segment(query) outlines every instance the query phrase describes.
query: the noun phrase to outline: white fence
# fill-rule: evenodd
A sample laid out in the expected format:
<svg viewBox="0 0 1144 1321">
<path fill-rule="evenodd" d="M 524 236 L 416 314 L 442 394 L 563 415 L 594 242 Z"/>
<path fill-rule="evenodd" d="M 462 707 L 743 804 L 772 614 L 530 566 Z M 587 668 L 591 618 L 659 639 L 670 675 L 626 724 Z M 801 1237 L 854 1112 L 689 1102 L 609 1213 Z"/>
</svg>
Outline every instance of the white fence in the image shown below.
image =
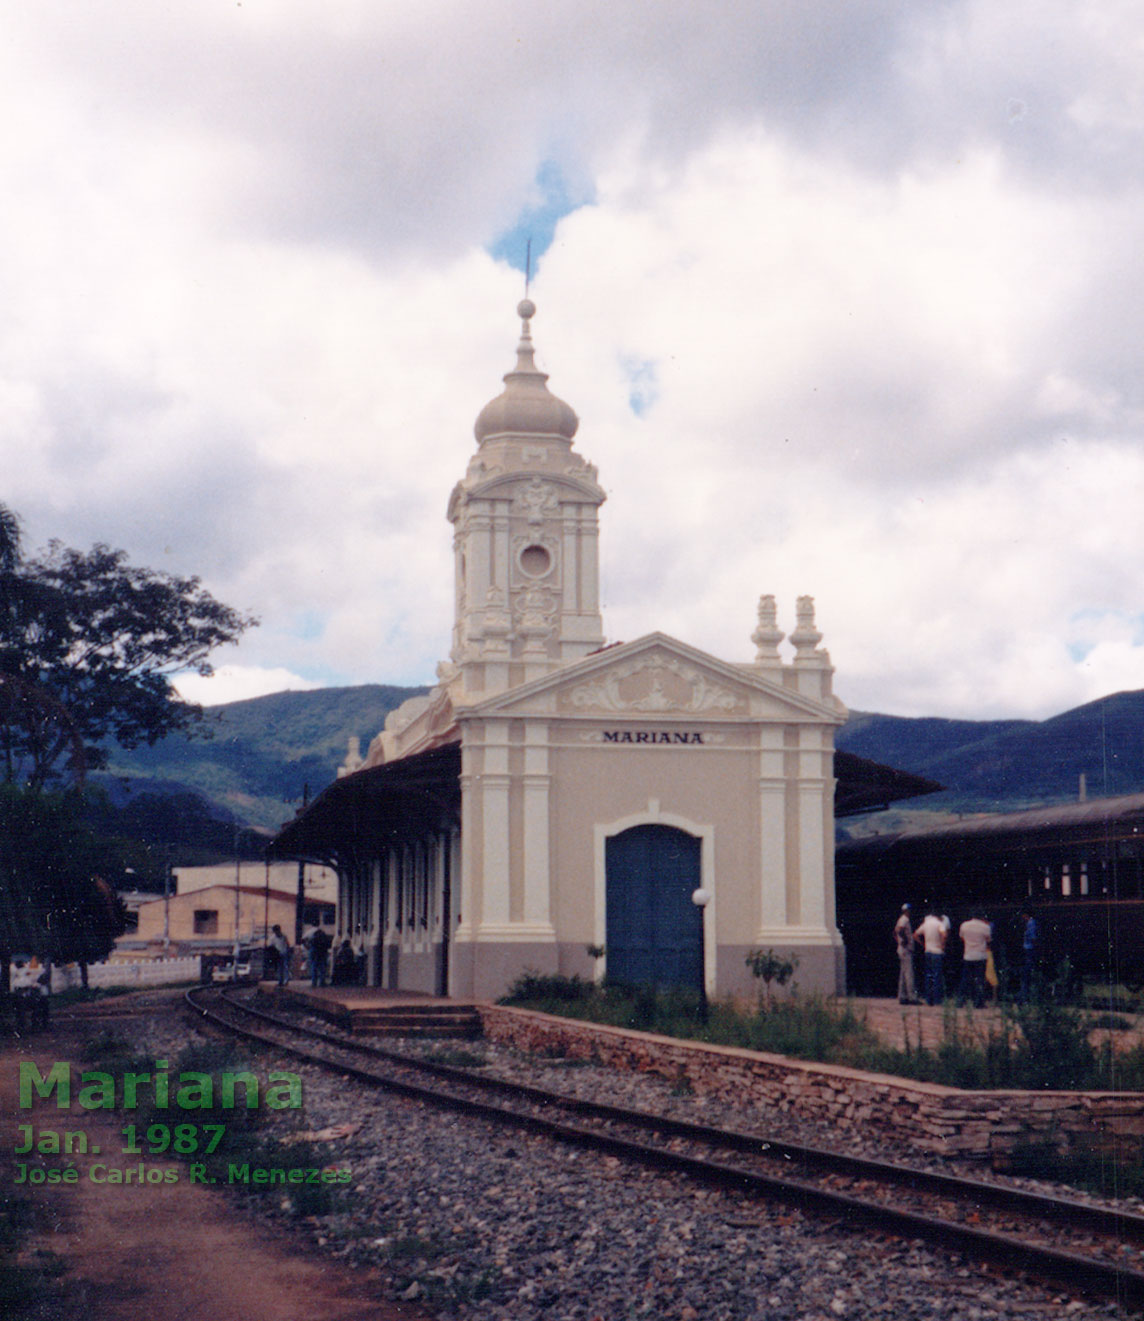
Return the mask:
<svg viewBox="0 0 1144 1321">
<path fill-rule="evenodd" d="M 147 960 L 135 962 L 112 962 L 93 964 L 88 966 L 88 985 L 92 988 L 152 986 L 199 980 L 201 975 L 201 956 Z M 62 967 L 54 966 L 52 970 L 52 990 L 57 991 L 80 986 L 82 982 L 79 965 L 72 964 Z"/>
</svg>

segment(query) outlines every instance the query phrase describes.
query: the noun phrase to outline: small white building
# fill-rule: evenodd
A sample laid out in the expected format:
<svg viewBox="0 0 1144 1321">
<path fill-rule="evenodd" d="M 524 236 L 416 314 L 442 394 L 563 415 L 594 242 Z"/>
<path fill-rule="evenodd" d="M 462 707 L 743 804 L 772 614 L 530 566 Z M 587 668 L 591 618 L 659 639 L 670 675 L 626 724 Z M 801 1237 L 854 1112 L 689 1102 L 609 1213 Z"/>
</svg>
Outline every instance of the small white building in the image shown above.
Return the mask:
<svg viewBox="0 0 1144 1321">
<path fill-rule="evenodd" d="M 255 890 L 261 888 L 296 894 L 299 876 L 299 864 L 290 862 L 266 862 L 246 859 L 198 866 L 178 866 L 172 872 L 173 892 L 182 895 L 213 886 L 250 888 Z M 305 862 L 301 869 L 304 903 L 309 906 L 320 905 L 326 908 L 336 905 L 338 894 L 338 877 L 334 869 Z"/>
<path fill-rule="evenodd" d="M 799 987 L 833 993 L 844 986 L 844 949 L 834 922 L 834 732 L 845 720 L 809 597 L 799 598 L 786 657 L 774 598 L 762 596 L 753 621 L 754 659 L 726 662 L 661 633 L 606 647 L 598 593 L 598 511 L 605 498 L 594 467 L 572 447 L 579 420 L 536 367 L 529 327 L 536 308 L 525 299 L 516 365 L 475 423 L 477 448 L 447 504 L 455 547 L 455 613 L 450 658 L 438 667 L 437 687 L 393 712 L 365 755 L 279 834 L 274 856 L 307 858 L 335 867 L 340 881 L 339 932 L 363 952 L 372 984 L 479 998 L 498 996 L 525 969 L 739 992 L 752 985 L 744 956 L 754 947 L 797 956 Z M 692 901 L 696 890 L 710 896 L 705 910 Z"/>
</svg>

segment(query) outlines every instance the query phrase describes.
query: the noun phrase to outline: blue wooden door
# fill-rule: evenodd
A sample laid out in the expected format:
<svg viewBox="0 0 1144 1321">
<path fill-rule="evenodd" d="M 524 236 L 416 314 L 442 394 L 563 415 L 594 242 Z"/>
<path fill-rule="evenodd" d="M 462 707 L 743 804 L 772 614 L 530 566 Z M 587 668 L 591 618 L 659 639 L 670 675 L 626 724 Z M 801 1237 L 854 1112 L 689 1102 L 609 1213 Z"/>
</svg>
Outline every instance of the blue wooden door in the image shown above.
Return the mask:
<svg viewBox="0 0 1144 1321">
<path fill-rule="evenodd" d="M 700 885 L 700 839 L 676 828 L 652 824 L 635 827 L 606 840 L 606 933 L 607 971 L 610 981 L 701 989 L 703 976 L 702 913 L 690 897 Z"/>
</svg>

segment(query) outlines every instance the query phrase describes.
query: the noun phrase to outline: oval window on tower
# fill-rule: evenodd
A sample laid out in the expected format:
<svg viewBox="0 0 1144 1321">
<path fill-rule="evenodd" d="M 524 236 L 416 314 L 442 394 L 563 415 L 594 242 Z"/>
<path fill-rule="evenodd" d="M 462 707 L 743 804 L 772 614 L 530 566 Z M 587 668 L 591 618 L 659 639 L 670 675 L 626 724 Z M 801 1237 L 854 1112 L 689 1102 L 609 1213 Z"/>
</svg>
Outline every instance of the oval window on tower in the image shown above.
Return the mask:
<svg viewBox="0 0 1144 1321">
<path fill-rule="evenodd" d="M 522 570 L 526 575 L 532 578 L 540 578 L 547 574 L 552 566 L 552 558 L 548 550 L 544 546 L 533 544 L 524 548 L 519 554 L 519 563 Z"/>
</svg>

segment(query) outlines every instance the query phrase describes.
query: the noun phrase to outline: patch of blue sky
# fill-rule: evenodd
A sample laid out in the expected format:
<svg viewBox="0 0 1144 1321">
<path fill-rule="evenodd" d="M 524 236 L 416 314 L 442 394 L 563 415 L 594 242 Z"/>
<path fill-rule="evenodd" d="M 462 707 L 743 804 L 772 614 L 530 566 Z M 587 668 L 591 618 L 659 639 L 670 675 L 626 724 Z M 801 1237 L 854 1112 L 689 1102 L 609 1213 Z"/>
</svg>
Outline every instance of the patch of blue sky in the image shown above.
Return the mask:
<svg viewBox="0 0 1144 1321">
<path fill-rule="evenodd" d="M 594 200 L 592 193 L 584 194 L 573 190 L 556 160 L 545 160 L 538 169 L 528 200 L 509 229 L 503 232 L 489 245 L 488 250 L 493 257 L 522 272 L 526 270 L 527 253 L 531 239 L 532 273 L 536 271 L 537 261 L 552 244 L 557 224 L 565 216 Z"/>
<path fill-rule="evenodd" d="M 631 358 L 621 358 L 621 367 L 627 380 L 629 405 L 635 415 L 642 417 L 654 406 L 659 396 L 658 367 L 656 361 Z"/>
<path fill-rule="evenodd" d="M 308 641 L 319 639 L 323 636 L 327 621 L 322 615 L 315 611 L 304 611 L 295 617 L 289 629 L 289 636 Z"/>
<path fill-rule="evenodd" d="M 1122 638 L 1128 633 L 1132 646 L 1144 645 L 1144 613 L 1130 614 L 1124 611 L 1088 607 L 1074 612 L 1069 616 L 1069 628 L 1072 638 L 1067 644 L 1068 655 L 1075 662 L 1083 662 L 1101 641 L 1112 633 Z"/>
</svg>

